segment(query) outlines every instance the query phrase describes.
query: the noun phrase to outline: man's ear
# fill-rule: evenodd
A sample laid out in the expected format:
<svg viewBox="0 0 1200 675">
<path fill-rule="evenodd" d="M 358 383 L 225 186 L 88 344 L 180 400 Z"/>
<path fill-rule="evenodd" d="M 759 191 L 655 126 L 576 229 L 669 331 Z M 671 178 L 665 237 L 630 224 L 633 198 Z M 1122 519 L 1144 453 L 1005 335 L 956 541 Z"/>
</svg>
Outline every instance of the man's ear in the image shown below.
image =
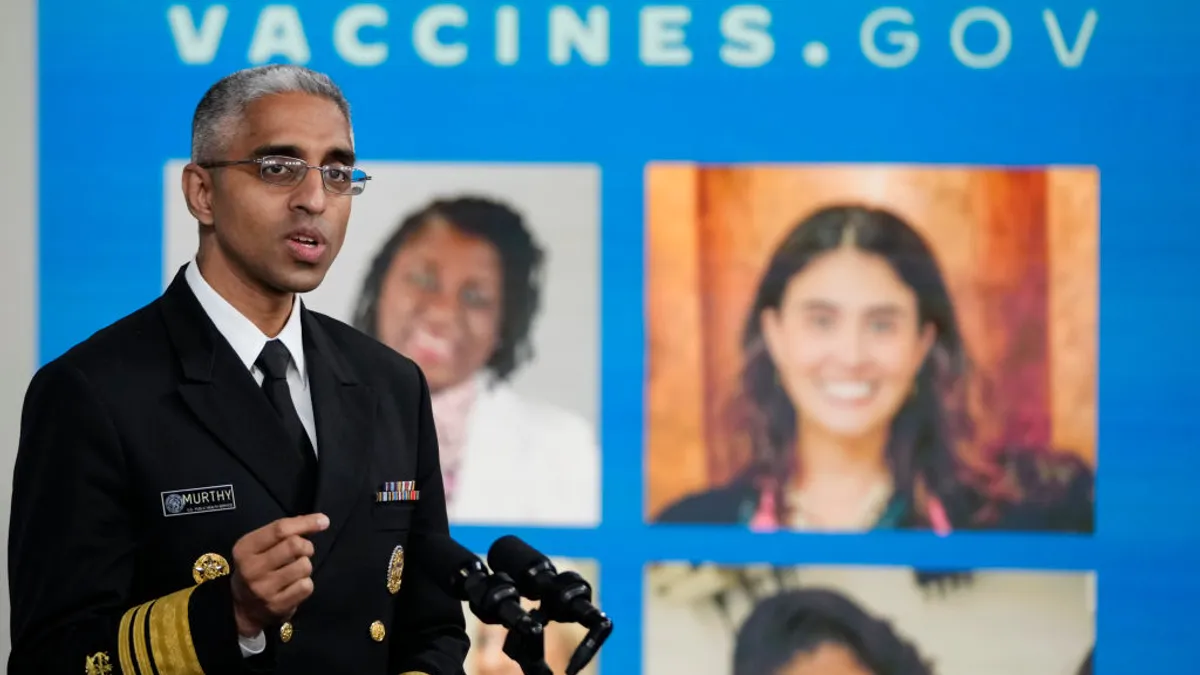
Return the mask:
<svg viewBox="0 0 1200 675">
<path fill-rule="evenodd" d="M 194 163 L 190 163 L 183 168 L 181 183 L 182 190 L 190 213 L 201 225 L 211 227 L 215 221 L 213 210 L 213 177 L 210 172 Z"/>
</svg>

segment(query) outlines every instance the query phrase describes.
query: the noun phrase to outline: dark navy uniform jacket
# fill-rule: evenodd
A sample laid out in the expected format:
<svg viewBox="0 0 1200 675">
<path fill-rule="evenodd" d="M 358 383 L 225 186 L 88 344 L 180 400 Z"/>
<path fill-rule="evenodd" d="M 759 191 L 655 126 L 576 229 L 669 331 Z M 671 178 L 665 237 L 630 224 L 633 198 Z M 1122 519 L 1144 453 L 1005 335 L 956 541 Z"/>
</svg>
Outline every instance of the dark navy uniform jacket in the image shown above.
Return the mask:
<svg viewBox="0 0 1200 675">
<path fill-rule="evenodd" d="M 316 503 L 304 504 L 298 487 L 303 458 L 290 446 L 282 423 L 253 377 L 202 309 L 181 271 L 161 297 L 89 338 L 36 372 L 25 399 L 14 478 L 9 545 L 12 648 L 8 673 L 117 673 L 125 675 L 188 675 L 250 672 L 459 675 L 468 649 L 461 604 L 441 591 L 414 561 L 421 532 L 449 532 L 428 385 L 416 364 L 343 323 L 302 308 L 304 347 L 320 449 Z M 233 544 L 244 534 L 280 518 L 318 511 L 330 516 L 329 529 L 312 536 L 314 592 L 288 623 L 269 628 L 264 653 L 244 658 L 239 646 L 229 586 Z M 387 489 L 400 498 L 379 500 L 377 494 Z"/>
</svg>

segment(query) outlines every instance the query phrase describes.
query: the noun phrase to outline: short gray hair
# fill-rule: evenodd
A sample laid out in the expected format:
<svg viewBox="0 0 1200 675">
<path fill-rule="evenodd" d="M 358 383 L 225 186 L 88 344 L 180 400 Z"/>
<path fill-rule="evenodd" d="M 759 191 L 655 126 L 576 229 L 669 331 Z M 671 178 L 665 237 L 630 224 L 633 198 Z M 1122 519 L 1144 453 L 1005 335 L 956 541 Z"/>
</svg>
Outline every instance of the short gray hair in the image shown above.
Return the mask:
<svg viewBox="0 0 1200 675">
<path fill-rule="evenodd" d="M 191 161 L 200 162 L 217 160 L 224 150 L 233 126 L 239 120 L 249 105 L 260 98 L 277 94 L 299 92 L 322 97 L 336 104 L 350 123 L 350 105 L 338 86 L 326 75 L 301 66 L 286 64 L 272 64 L 244 69 L 227 76 L 216 83 L 205 93 L 195 110 L 192 127 Z"/>
</svg>

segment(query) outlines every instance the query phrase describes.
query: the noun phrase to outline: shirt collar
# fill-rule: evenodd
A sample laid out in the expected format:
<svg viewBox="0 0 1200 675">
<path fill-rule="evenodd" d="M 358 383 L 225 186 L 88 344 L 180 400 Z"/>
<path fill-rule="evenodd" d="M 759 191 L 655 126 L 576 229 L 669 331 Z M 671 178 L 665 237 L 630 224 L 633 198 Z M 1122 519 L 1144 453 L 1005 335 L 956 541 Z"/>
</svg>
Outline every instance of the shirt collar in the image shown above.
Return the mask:
<svg viewBox="0 0 1200 675">
<path fill-rule="evenodd" d="M 211 287 L 200 272 L 194 257 L 185 271 L 186 281 L 205 312 L 248 370 L 252 367 L 270 338 L 261 332 L 256 325 L 241 313 Z M 302 379 L 306 377 L 303 337 L 299 296 L 295 295 L 293 306 L 287 322 L 277 337 L 288 350 Z"/>
</svg>

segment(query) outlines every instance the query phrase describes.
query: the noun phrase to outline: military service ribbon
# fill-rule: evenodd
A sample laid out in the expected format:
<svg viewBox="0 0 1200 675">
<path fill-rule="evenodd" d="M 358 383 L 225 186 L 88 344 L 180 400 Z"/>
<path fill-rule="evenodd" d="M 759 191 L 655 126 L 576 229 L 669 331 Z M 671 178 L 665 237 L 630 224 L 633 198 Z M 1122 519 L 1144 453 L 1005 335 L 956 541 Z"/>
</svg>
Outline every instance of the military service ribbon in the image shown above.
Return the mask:
<svg viewBox="0 0 1200 675">
<path fill-rule="evenodd" d="M 419 491 L 415 489 L 415 481 L 392 481 L 383 483 L 376 495 L 376 502 L 415 501 L 419 499 Z"/>
</svg>

